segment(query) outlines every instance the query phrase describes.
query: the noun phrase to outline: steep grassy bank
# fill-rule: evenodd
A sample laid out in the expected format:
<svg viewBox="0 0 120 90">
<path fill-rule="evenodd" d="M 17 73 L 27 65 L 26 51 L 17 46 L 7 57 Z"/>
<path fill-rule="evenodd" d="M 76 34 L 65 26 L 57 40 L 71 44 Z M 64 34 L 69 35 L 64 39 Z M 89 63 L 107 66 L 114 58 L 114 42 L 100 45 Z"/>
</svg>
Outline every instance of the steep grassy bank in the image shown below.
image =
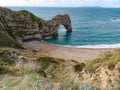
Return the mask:
<svg viewBox="0 0 120 90">
<path fill-rule="evenodd" d="M 106 54 L 88 63 L 80 63 L 73 60 L 66 61 L 62 59 L 60 59 L 44 56 L 40 56 L 35 54 L 31 51 L 25 50 L 21 50 L 9 48 L 1 48 L 0 51 L 0 90 L 27 90 L 25 89 L 34 90 L 82 90 L 119 90 L 120 88 L 120 50 L 118 49 L 114 51 L 104 53 Z"/>
</svg>

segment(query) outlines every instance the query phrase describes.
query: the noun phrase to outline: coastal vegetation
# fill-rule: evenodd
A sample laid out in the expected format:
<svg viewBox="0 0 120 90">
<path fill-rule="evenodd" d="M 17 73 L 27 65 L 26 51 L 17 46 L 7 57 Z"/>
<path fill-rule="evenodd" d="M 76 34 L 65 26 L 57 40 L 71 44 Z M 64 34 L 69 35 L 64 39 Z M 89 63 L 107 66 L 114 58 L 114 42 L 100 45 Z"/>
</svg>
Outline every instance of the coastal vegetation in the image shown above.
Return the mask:
<svg viewBox="0 0 120 90">
<path fill-rule="evenodd" d="M 77 64 L 73 66 L 75 71 L 76 72 L 81 72 L 85 66 L 85 64 L 84 63 L 80 63 L 78 64 Z"/>
<path fill-rule="evenodd" d="M 33 14 L 25 10 L 17 11 L 13 11 L 9 9 L 5 8 L 0 8 L 0 62 L 0 90 L 119 90 L 120 88 L 120 49 L 113 50 L 105 52 L 102 56 L 100 56 L 95 59 L 85 63 L 81 62 L 78 62 L 78 60 L 66 60 L 58 58 L 50 57 L 46 55 L 39 54 L 39 51 L 35 50 L 30 50 L 24 49 L 21 43 L 23 43 L 27 41 L 32 39 L 32 40 L 36 39 L 40 41 L 46 37 L 57 36 L 58 32 L 58 29 L 59 25 L 63 24 L 68 32 L 72 32 L 71 21 L 69 15 L 65 14 L 66 15 L 58 15 L 53 18 L 53 19 L 46 21 L 42 19 L 37 17 Z"/>
<path fill-rule="evenodd" d="M 114 89 L 115 90 L 119 90 L 120 82 L 119 84 L 120 67 L 119 65 L 120 61 L 119 57 L 120 59 L 119 52 L 120 54 L 120 49 L 117 49 L 113 51 L 109 51 L 107 52 L 102 56 L 87 63 L 81 63 L 73 60 L 69 60 L 67 61 L 62 59 L 50 57 L 42 55 L 34 55 L 34 53 L 28 54 L 29 51 L 19 49 L 7 48 L 1 48 L 0 51 L 0 89 L 3 90 L 11 90 L 16 89 L 16 90 L 20 89 L 24 90 L 28 89 L 32 90 L 36 88 L 36 89 L 43 90 L 49 89 L 50 90 L 56 89 L 56 90 L 60 89 L 61 90 L 65 89 L 78 90 L 81 88 L 83 88 L 83 90 L 87 90 L 84 88 L 88 88 L 88 90 L 107 90 L 108 87 L 107 86 L 103 88 L 102 85 L 101 81 L 102 77 L 100 77 L 99 78 L 99 73 L 101 73 L 105 72 L 105 76 L 102 76 L 109 79 L 108 80 L 103 82 L 106 82 L 111 89 L 108 90 L 110 90 Z M 87 79 L 90 79 L 89 75 L 91 75 L 94 79 L 90 81 L 86 81 L 86 77 L 88 77 Z M 111 74 L 114 72 L 117 72 L 113 75 Z M 91 82 L 95 82 L 93 84 L 89 83 Z M 95 79 L 96 81 L 93 80 Z M 82 83 L 85 82 L 87 83 Z M 98 85 L 97 87 L 95 86 Z M 77 82 L 76 80 L 77 78 Z M 113 84 L 114 82 L 114 86 Z"/>
<path fill-rule="evenodd" d="M 90 72 L 95 72 L 96 69 L 101 66 L 106 66 L 110 69 L 113 70 L 114 69 L 116 64 L 119 62 L 120 62 L 120 49 L 117 49 L 113 51 L 114 52 L 109 51 L 105 53 L 102 57 L 97 58 L 93 60 L 89 63 L 86 65 L 86 69 Z"/>
</svg>

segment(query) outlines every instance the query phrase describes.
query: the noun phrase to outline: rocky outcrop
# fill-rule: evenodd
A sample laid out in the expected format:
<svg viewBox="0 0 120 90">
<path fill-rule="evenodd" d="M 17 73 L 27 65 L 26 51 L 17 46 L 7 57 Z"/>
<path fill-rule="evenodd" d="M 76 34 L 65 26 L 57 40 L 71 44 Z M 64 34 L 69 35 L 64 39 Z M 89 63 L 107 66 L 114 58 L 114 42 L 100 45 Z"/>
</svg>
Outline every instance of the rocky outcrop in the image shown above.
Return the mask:
<svg viewBox="0 0 120 90">
<path fill-rule="evenodd" d="M 3 46 L 1 45 L 7 46 L 12 45 L 10 46 L 18 45 L 18 43 L 22 43 L 23 41 L 34 40 L 41 40 L 47 37 L 53 37 L 58 35 L 58 30 L 60 25 L 63 25 L 65 28 L 67 32 L 71 32 L 72 31 L 71 22 L 69 15 L 65 14 L 66 15 L 58 15 L 53 18 L 53 19 L 46 21 L 38 17 L 37 17 L 33 14 L 25 10 L 17 11 L 13 11 L 9 9 L 0 7 L 0 46 Z M 13 43 L 14 41 L 14 45 Z"/>
<path fill-rule="evenodd" d="M 56 16 L 52 19 L 48 21 L 47 20 L 48 29 L 51 33 L 51 35 L 56 36 L 58 35 L 58 30 L 60 25 L 63 25 L 65 27 L 66 31 L 67 32 L 71 32 L 72 31 L 71 22 L 69 15 L 65 14 L 66 15 L 58 15 Z"/>
</svg>

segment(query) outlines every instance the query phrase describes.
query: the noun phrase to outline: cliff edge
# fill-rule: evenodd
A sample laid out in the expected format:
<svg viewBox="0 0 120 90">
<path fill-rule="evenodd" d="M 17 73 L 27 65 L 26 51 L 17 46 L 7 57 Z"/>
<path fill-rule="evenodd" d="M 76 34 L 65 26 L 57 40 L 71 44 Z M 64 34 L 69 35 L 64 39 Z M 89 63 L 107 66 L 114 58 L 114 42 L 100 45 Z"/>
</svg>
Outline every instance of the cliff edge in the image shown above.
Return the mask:
<svg viewBox="0 0 120 90">
<path fill-rule="evenodd" d="M 71 32 L 72 31 L 71 22 L 69 15 L 65 14 L 66 15 L 58 15 L 53 18 L 53 19 L 46 21 L 25 10 L 17 11 L 13 11 L 7 8 L 4 8 L 0 7 L 0 46 L 10 46 L 12 47 L 16 46 L 20 46 L 21 43 L 26 41 L 33 40 L 40 40 L 40 41 L 45 38 L 48 37 L 53 37 L 58 35 L 58 30 L 60 25 L 63 25 L 65 28 L 67 32 Z"/>
</svg>

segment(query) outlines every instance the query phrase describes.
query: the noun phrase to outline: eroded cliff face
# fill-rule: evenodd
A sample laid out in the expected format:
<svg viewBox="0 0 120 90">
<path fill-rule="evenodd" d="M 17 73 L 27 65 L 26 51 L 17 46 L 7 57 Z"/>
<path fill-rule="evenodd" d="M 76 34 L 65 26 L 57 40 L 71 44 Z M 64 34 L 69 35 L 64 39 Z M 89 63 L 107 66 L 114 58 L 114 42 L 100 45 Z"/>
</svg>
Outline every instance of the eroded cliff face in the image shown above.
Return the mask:
<svg viewBox="0 0 120 90">
<path fill-rule="evenodd" d="M 12 42 L 14 42 L 16 39 L 16 44 L 21 43 L 25 41 L 32 40 L 41 40 L 47 37 L 51 37 L 59 35 L 58 34 L 58 30 L 60 25 L 63 25 L 65 28 L 67 32 L 71 32 L 72 31 L 71 22 L 69 15 L 65 14 L 66 15 L 58 15 L 53 18 L 53 19 L 46 21 L 42 19 L 37 17 L 33 14 L 25 10 L 17 11 L 13 11 L 9 9 L 5 8 L 1 8 L 0 6 L 0 46 L 4 45 L 6 46 L 10 45 L 11 42 L 14 47 L 14 44 Z"/>
</svg>

